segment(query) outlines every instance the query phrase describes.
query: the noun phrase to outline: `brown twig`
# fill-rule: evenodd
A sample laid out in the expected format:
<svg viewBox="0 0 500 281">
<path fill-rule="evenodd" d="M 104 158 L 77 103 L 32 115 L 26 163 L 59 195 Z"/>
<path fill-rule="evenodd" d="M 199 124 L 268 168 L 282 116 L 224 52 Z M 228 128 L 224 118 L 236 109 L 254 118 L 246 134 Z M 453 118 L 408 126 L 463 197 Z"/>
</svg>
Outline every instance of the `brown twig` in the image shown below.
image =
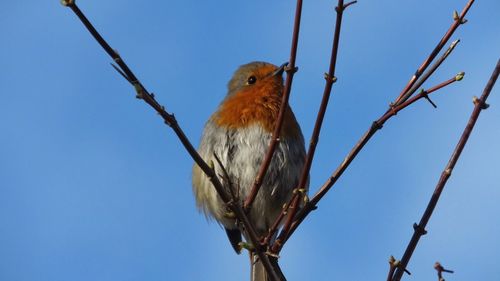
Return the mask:
<svg viewBox="0 0 500 281">
<path fill-rule="evenodd" d="M 434 265 L 434 268 L 437 272 L 438 277 L 438 281 L 445 281 L 445 280 L 442 276 L 443 271 L 444 272 L 449 273 L 454 273 L 454 271 L 446 269 L 438 262 L 437 261 Z"/>
<path fill-rule="evenodd" d="M 389 259 L 389 270 L 388 274 L 387 281 L 391 281 L 393 275 L 396 269 L 401 266 L 401 262 L 398 260 L 397 260 L 391 255 Z M 412 275 L 411 274 L 408 270 L 404 269 L 404 270 L 408 275 Z"/>
<path fill-rule="evenodd" d="M 277 281 L 284 280 L 278 273 L 262 246 L 254 228 L 247 216 L 241 205 L 231 199 L 231 196 L 225 190 L 218 178 L 213 168 L 208 165 L 201 157 L 186 136 L 178 124 L 174 115 L 167 112 L 164 107 L 157 102 L 153 94 L 147 91 L 143 85 L 116 51 L 110 47 L 110 46 L 98 32 L 75 3 L 75 0 L 62 0 L 61 3 L 65 6 L 69 7 L 78 17 L 91 34 L 118 66 L 113 66 L 127 81 L 133 85 L 137 93 L 136 97 L 143 100 L 153 108 L 163 119 L 166 124 L 171 127 L 187 151 L 196 163 L 208 177 L 215 188 L 218 194 L 232 212 L 233 211 L 238 219 L 243 225 L 250 241 L 254 245 L 256 254 L 259 256 L 267 272 L 272 279 Z"/>
<path fill-rule="evenodd" d="M 251 190 L 244 202 L 244 207 L 246 210 L 250 208 L 258 193 L 273 157 L 277 145 L 280 140 L 280 134 L 284 119 L 285 113 L 288 107 L 288 102 L 292 86 L 293 76 L 298 69 L 295 65 L 298 43 L 302 10 L 302 0 L 297 0 L 296 7 L 292 39 L 289 63 L 285 66 L 285 72 L 287 73 L 282 98 L 280 108 L 268 150 L 261 164 L 253 185 L 250 190 Z"/>
<path fill-rule="evenodd" d="M 382 124 L 386 122 L 389 118 L 397 114 L 401 110 L 405 108 L 421 98 L 428 100 L 435 108 L 435 105 L 430 99 L 428 95 L 448 85 L 458 81 L 462 80 L 465 74 L 464 72 L 460 72 L 452 78 L 449 79 L 439 84 L 432 87 L 427 90 L 421 90 L 420 93 L 401 104 L 395 107 L 390 111 L 383 115 L 380 119 L 375 122 Z"/>
<path fill-rule="evenodd" d="M 292 225 L 288 236 L 289 238 L 309 213 L 317 208 L 316 205 L 332 187 L 340 177 L 357 155 L 376 132 L 383 128 L 385 122 L 402 110 L 422 98 L 427 99 L 428 95 L 450 84 L 461 80 L 464 74 L 461 72 L 454 77 L 433 87 L 426 91 L 422 91 L 417 95 L 409 99 L 405 102 L 397 106 L 393 106 L 377 120 L 373 122 L 369 129 L 365 133 L 351 150 L 342 163 L 341 163 L 330 177 L 304 207 L 298 212 Z"/>
<path fill-rule="evenodd" d="M 314 156 L 324 118 L 328 105 L 333 83 L 335 83 L 337 79 L 335 75 L 336 66 L 343 12 L 349 6 L 357 2 L 356 0 L 345 4 L 343 0 L 339 0 L 336 9 L 336 19 L 329 68 L 328 72 L 324 74 L 325 84 L 322 99 L 317 115 L 306 158 L 296 191 L 300 191 L 305 190 L 308 180 L 309 174 Z M 275 251 L 279 250 L 277 246 L 282 247 L 282 241 L 286 240 L 295 215 L 303 198 L 306 196 L 305 192 L 295 192 L 290 202 L 277 219 L 270 230 L 267 239 L 269 240 L 273 237 L 286 213 L 289 212 L 281 233 L 276 241 L 276 245 L 273 250 Z"/>
<path fill-rule="evenodd" d="M 438 43 L 429 56 L 421 65 L 417 70 L 403 89 L 398 97 L 394 103 L 396 105 L 404 102 L 403 97 L 412 87 L 413 85 L 418 79 L 434 59 L 439 53 L 446 43 L 450 38 L 458 27 L 462 24 L 466 22 L 465 16 L 475 0 L 469 0 L 465 7 L 463 9 L 460 15 L 456 12 L 454 14 L 454 21 L 448 30 L 442 38 Z"/>
<path fill-rule="evenodd" d="M 475 106 L 467 124 L 458 143 L 453 152 L 449 161 L 441 175 L 432 196 L 420 221 L 419 224 L 414 223 L 414 233 L 409 243 L 401 260 L 402 268 L 406 267 L 421 237 L 426 233 L 425 228 L 437 204 L 441 194 L 458 160 L 479 116 L 480 112 L 488 107 L 486 101 L 497 79 L 500 72 L 500 60 L 498 60 L 497 64 L 480 98 L 474 97 L 473 102 Z M 393 281 L 399 281 L 404 273 L 399 269 L 394 273 Z"/>
<path fill-rule="evenodd" d="M 404 102 L 415 93 L 418 89 L 437 69 L 452 52 L 456 46 L 460 41 L 460 40 L 456 39 L 458 40 L 453 41 L 448 48 L 438 60 L 427 70 L 424 73 L 408 91 L 404 94 L 399 103 L 403 103 Z"/>
<path fill-rule="evenodd" d="M 388 274 L 387 281 L 391 281 L 392 277 L 397 266 L 396 261 L 396 259 L 391 255 L 389 259 L 389 270 Z"/>
</svg>

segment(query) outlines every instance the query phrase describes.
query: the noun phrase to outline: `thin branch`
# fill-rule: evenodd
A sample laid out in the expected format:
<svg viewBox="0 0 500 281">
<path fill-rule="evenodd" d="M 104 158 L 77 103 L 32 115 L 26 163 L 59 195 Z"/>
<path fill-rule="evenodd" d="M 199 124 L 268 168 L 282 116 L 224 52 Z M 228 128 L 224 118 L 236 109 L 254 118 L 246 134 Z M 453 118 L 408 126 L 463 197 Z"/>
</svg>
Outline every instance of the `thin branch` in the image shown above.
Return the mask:
<svg viewBox="0 0 500 281">
<path fill-rule="evenodd" d="M 438 277 L 438 281 L 445 281 L 445 280 L 442 276 L 443 271 L 444 272 L 449 273 L 454 273 L 454 271 L 446 269 L 438 262 L 437 261 L 434 265 L 434 268 L 437 272 Z"/>
<path fill-rule="evenodd" d="M 78 17 L 91 34 L 119 67 L 113 66 L 125 79 L 133 85 L 137 93 L 136 97 L 143 100 L 152 107 L 163 119 L 166 124 L 173 129 L 175 133 L 187 151 L 196 163 L 207 176 L 210 180 L 220 197 L 230 210 L 234 212 L 238 220 L 242 222 L 249 239 L 255 248 L 255 251 L 261 260 L 267 272 L 272 279 L 277 281 L 284 280 L 280 276 L 260 243 L 260 239 L 256 233 L 255 229 L 247 216 L 241 205 L 231 199 L 231 197 L 225 190 L 218 178 L 213 168 L 208 165 L 201 157 L 186 136 L 178 124 L 174 115 L 167 112 L 164 107 L 157 102 L 153 94 L 148 92 L 141 82 L 137 78 L 117 52 L 113 49 L 110 46 L 98 32 L 86 17 L 76 4 L 74 0 L 61 0 L 62 4 L 70 8 Z"/>
<path fill-rule="evenodd" d="M 419 94 L 409 99 L 403 103 L 398 106 L 393 108 L 393 110 L 389 111 L 385 114 L 378 120 L 376 122 L 380 124 L 384 123 L 391 117 L 395 115 L 400 111 L 420 99 L 423 98 L 427 100 L 435 107 L 435 105 L 430 99 L 428 95 L 438 90 L 455 82 L 462 80 L 465 74 L 464 72 L 460 72 L 452 78 L 449 79 L 439 84 L 432 87 L 427 90 L 421 90 Z"/>
<path fill-rule="evenodd" d="M 387 278 L 387 281 L 391 281 L 395 271 L 397 268 L 401 267 L 401 261 L 397 260 L 391 255 L 389 259 L 389 264 L 390 266 Z M 408 270 L 404 269 L 404 270 L 408 275 L 412 275 L 411 274 Z"/>
<path fill-rule="evenodd" d="M 500 60 L 498 60 L 497 64 L 480 98 L 474 97 L 473 101 L 475 106 L 467 124 L 457 145 L 451 156 L 450 160 L 443 171 L 431 198 L 421 219 L 419 224 L 414 223 L 414 233 L 409 243 L 401 260 L 402 268 L 406 267 L 421 237 L 426 233 L 425 228 L 437 204 L 441 194 L 458 160 L 479 116 L 480 112 L 488 107 L 486 101 L 500 73 Z M 403 271 L 398 268 L 395 273 L 393 281 L 399 281 L 403 275 Z"/>
<path fill-rule="evenodd" d="M 460 41 L 458 38 L 457 40 L 453 41 L 448 48 L 438 60 L 427 70 L 425 72 L 408 91 L 404 94 L 399 103 L 403 103 L 404 102 L 415 93 L 418 89 L 437 69 L 452 52 L 456 46 Z"/>
<path fill-rule="evenodd" d="M 397 266 L 396 261 L 396 259 L 391 255 L 389 259 L 389 270 L 388 274 L 387 281 L 391 281 L 392 279 L 392 277 L 395 271 Z"/>
<path fill-rule="evenodd" d="M 292 225 L 288 236 L 289 238 L 302 222 L 308 214 L 317 208 L 316 205 L 332 187 L 366 144 L 376 132 L 383 128 L 385 122 L 402 110 L 410 105 L 423 98 L 425 99 L 430 94 L 444 87 L 462 79 L 464 74 L 461 72 L 454 77 L 433 87 L 426 91 L 422 91 L 418 94 L 400 105 L 391 107 L 390 110 L 383 114 L 378 120 L 374 121 L 370 127 L 351 150 L 342 163 L 341 163 L 330 177 L 304 207 L 298 212 Z"/>
<path fill-rule="evenodd" d="M 324 118 L 328 105 L 333 84 L 337 81 L 335 74 L 338 50 L 339 46 L 341 26 L 343 13 L 347 7 L 357 2 L 356 0 L 345 4 L 343 0 L 339 0 L 336 9 L 336 19 L 329 68 L 328 72 L 324 74 L 325 84 L 322 99 L 318 112 L 310 142 L 308 151 L 296 191 L 290 201 L 291 203 L 283 211 L 277 219 L 270 230 L 267 239 L 269 240 L 273 237 L 286 212 L 289 212 L 288 216 L 281 233 L 276 241 L 276 245 L 282 247 L 282 241 L 286 240 L 294 217 L 300 205 L 300 202 L 305 198 L 307 199 L 305 192 L 299 192 L 301 191 L 305 191 L 316 148 L 319 141 L 319 137 L 321 130 Z M 273 250 L 278 251 L 277 246 Z"/>
<path fill-rule="evenodd" d="M 474 2 L 474 0 L 469 0 L 465 7 L 463 9 L 460 15 L 456 12 L 454 14 L 454 21 L 448 30 L 442 38 L 438 43 L 429 56 L 420 66 L 407 84 L 403 89 L 398 97 L 394 103 L 396 105 L 402 102 L 402 99 L 406 92 L 407 92 L 411 89 L 413 85 L 427 68 L 434 59 L 439 53 L 449 39 L 460 25 L 466 23 L 465 16 L 470 8 Z"/>
<path fill-rule="evenodd" d="M 250 208 L 258 193 L 273 157 L 277 145 L 280 140 L 280 135 L 284 119 L 285 113 L 288 107 L 288 102 L 292 86 L 293 76 L 298 69 L 295 65 L 296 56 L 297 52 L 301 18 L 302 10 L 302 0 L 297 0 L 296 7 L 290 55 L 289 63 L 285 67 L 285 72 L 287 73 L 279 112 L 270 143 L 266 154 L 261 164 L 253 185 L 250 190 L 251 190 L 244 202 L 244 208 L 246 209 Z"/>
</svg>

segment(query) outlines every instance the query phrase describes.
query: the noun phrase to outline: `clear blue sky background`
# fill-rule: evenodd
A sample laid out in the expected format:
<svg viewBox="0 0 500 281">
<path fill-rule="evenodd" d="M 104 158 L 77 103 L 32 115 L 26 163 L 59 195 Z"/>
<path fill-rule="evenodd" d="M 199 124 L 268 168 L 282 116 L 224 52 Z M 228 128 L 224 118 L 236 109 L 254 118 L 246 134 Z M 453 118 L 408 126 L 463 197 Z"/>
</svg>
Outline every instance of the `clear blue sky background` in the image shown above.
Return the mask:
<svg viewBox="0 0 500 281">
<path fill-rule="evenodd" d="M 236 257 L 219 225 L 207 222 L 195 209 L 190 180 L 192 162 L 174 135 L 148 106 L 135 99 L 133 90 L 109 65 L 110 60 L 71 12 L 55 1 L 0 1 L 0 65 L 0 281 L 109 280 L 247 280 L 249 267 L 246 254 Z M 282 252 L 281 264 L 289 280 L 385 280 L 390 255 L 400 257 L 412 233 L 412 224 L 419 219 L 472 110 L 472 95 L 480 95 L 500 54 L 500 1 L 488 0 L 475 3 L 468 17 L 469 21 L 452 37 L 463 39 L 454 53 L 426 86 L 432 86 L 463 70 L 467 73 L 464 81 L 444 89 L 434 97 L 438 110 L 423 101 L 400 113 L 377 134 Z M 79 1 L 80 7 L 170 112 L 174 112 L 187 135 L 197 146 L 204 122 L 225 95 L 227 82 L 237 66 L 256 59 L 280 64 L 288 59 L 295 1 L 133 1 Z M 337 71 L 337 80 L 311 175 L 311 187 L 314 191 L 326 179 L 365 130 L 385 110 L 450 25 L 453 10 L 461 10 L 466 1 L 361 1 L 345 14 Z M 436 260 L 457 271 L 449 281 L 500 280 L 500 239 L 500 85 L 496 86 L 489 101 L 492 107 L 483 113 L 451 178 L 409 267 L 413 275 L 405 280 L 437 280 L 433 266 Z M 295 78 L 291 102 L 308 140 L 324 83 L 323 74 L 327 69 L 334 20 L 333 1 L 305 1 L 297 64 L 300 69 Z"/>
</svg>

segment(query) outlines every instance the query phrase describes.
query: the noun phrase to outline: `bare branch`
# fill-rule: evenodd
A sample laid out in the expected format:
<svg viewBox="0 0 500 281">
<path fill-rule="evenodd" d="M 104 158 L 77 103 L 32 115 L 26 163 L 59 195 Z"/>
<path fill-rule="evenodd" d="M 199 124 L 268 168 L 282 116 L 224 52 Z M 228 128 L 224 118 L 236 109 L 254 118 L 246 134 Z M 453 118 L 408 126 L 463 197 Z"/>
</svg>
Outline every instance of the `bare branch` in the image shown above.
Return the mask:
<svg viewBox="0 0 500 281">
<path fill-rule="evenodd" d="M 296 187 L 296 191 L 305 190 L 315 152 L 324 118 L 328 105 L 333 84 L 337 81 L 335 74 L 338 50 L 339 46 L 341 26 L 343 13 L 347 7 L 357 2 L 353 1 L 346 4 L 345 5 L 343 0 L 339 0 L 336 9 L 337 16 L 335 26 L 330 60 L 329 71 L 324 76 L 326 80 L 322 100 L 318 112 L 310 142 L 309 148 L 301 175 L 298 186 Z M 305 192 L 295 192 L 290 202 L 280 215 L 269 232 L 268 239 L 274 236 L 277 227 L 288 211 L 287 218 L 282 231 L 276 241 L 276 246 L 272 247 L 274 252 L 279 252 L 279 250 L 283 245 L 283 241 L 287 240 L 292 223 L 301 201 L 305 198 Z"/>
<path fill-rule="evenodd" d="M 459 16 L 456 11 L 453 17 L 454 21 L 448 30 L 428 57 L 417 70 L 405 87 L 403 89 L 398 97 L 393 104 L 398 104 L 402 102 L 402 99 L 406 92 L 410 90 L 414 84 L 438 54 L 456 30 L 460 25 L 466 23 L 465 16 L 474 2 L 474 0 L 469 0 Z"/>
<path fill-rule="evenodd" d="M 448 48 L 438 60 L 426 71 L 425 72 L 416 82 L 403 96 L 400 100 L 399 103 L 400 104 L 404 102 L 417 91 L 420 86 L 430 77 L 451 53 L 459 42 L 461 41 L 457 39 L 457 40 L 453 41 Z"/>
<path fill-rule="evenodd" d="M 442 276 L 443 271 L 444 272 L 449 273 L 454 273 L 454 271 L 446 269 L 438 262 L 437 261 L 434 265 L 434 268 L 437 272 L 438 277 L 438 281 L 445 281 L 445 280 Z"/>
<path fill-rule="evenodd" d="M 292 86 L 293 76 L 298 69 L 295 65 L 296 56 L 297 52 L 301 18 L 302 10 L 302 0 L 297 0 L 294 23 L 290 55 L 289 61 L 285 67 L 286 77 L 280 108 L 268 150 L 260 166 L 259 171 L 250 192 L 244 202 L 244 208 L 246 209 L 250 208 L 258 193 L 273 157 L 277 145 L 279 141 L 281 130 L 283 124 L 285 113 L 288 107 L 288 102 Z"/>
<path fill-rule="evenodd" d="M 397 266 L 395 258 L 391 255 L 389 259 L 389 270 L 388 274 L 387 281 L 391 281 L 392 279 L 392 277 L 395 271 Z"/>
<path fill-rule="evenodd" d="M 351 150 L 342 163 L 339 165 L 335 171 L 319 190 L 302 209 L 298 212 L 292 225 L 288 237 L 290 237 L 296 229 L 309 213 L 317 208 L 316 205 L 331 188 L 336 182 L 354 159 L 357 155 L 376 132 L 383 128 L 383 126 L 387 120 L 394 116 L 399 112 L 420 99 L 428 97 L 428 95 L 444 87 L 462 79 L 464 73 L 460 73 L 452 78 L 431 88 L 427 91 L 423 90 L 418 94 L 400 105 L 391 107 L 390 110 L 383 114 L 378 120 L 374 121 L 370 127 Z"/>
<path fill-rule="evenodd" d="M 498 60 L 497 64 L 480 98 L 474 97 L 473 102 L 475 106 L 467 124 L 457 145 L 436 186 L 431 198 L 421 219 L 419 224 L 414 223 L 414 233 L 409 243 L 401 260 L 402 268 L 406 267 L 421 237 L 426 234 L 425 228 L 431 216 L 443 190 L 458 160 L 479 116 L 480 112 L 488 107 L 486 101 L 500 73 L 500 60 Z M 392 281 L 399 281 L 403 275 L 403 271 L 397 268 Z"/>
</svg>

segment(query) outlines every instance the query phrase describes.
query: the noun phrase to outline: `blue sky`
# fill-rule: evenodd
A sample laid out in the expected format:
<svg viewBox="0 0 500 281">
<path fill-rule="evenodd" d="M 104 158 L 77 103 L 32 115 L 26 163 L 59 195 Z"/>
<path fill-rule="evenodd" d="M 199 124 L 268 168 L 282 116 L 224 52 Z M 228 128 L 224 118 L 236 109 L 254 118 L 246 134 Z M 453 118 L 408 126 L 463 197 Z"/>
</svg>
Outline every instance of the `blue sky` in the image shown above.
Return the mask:
<svg viewBox="0 0 500 281">
<path fill-rule="evenodd" d="M 247 280 L 249 267 L 246 255 L 235 256 L 222 229 L 197 212 L 191 192 L 190 175 L 192 163 L 176 138 L 149 107 L 134 98 L 133 90 L 109 65 L 110 60 L 69 9 L 64 8 L 56 1 L 1 1 L 0 6 L 1 62 L 0 84 L 0 280 L 12 281 L 103 280 Z M 462 40 L 455 52 L 426 85 L 430 87 L 464 70 L 467 78 L 438 92 L 433 99 L 438 105 L 437 111 L 423 101 L 398 114 L 377 134 L 283 250 L 281 264 L 289 280 L 385 280 L 390 255 L 400 257 L 412 233 L 411 225 L 420 217 L 472 110 L 472 95 L 480 95 L 500 53 L 500 1 L 476 1 L 468 17 L 469 22 L 452 37 Z M 280 64 L 288 59 L 295 1 L 179 1 L 148 2 L 136 1 L 78 1 L 80 7 L 164 106 L 175 114 L 190 139 L 197 145 L 204 123 L 224 96 L 227 82 L 237 66 L 257 59 Z M 335 85 L 311 176 L 312 191 L 322 184 L 369 125 L 384 112 L 451 23 L 453 10 L 461 10 L 466 1 L 360 1 L 345 13 Z M 433 264 L 437 260 L 457 272 L 446 280 L 498 280 L 500 252 L 500 146 L 500 92 L 498 84 L 489 99 L 491 107 L 481 114 L 475 130 L 447 186 L 409 267 L 413 275 L 405 280 L 436 280 Z M 323 73 L 327 70 L 334 20 L 333 1 L 305 1 L 295 77 L 291 103 L 308 140 L 324 84 Z"/>
</svg>

